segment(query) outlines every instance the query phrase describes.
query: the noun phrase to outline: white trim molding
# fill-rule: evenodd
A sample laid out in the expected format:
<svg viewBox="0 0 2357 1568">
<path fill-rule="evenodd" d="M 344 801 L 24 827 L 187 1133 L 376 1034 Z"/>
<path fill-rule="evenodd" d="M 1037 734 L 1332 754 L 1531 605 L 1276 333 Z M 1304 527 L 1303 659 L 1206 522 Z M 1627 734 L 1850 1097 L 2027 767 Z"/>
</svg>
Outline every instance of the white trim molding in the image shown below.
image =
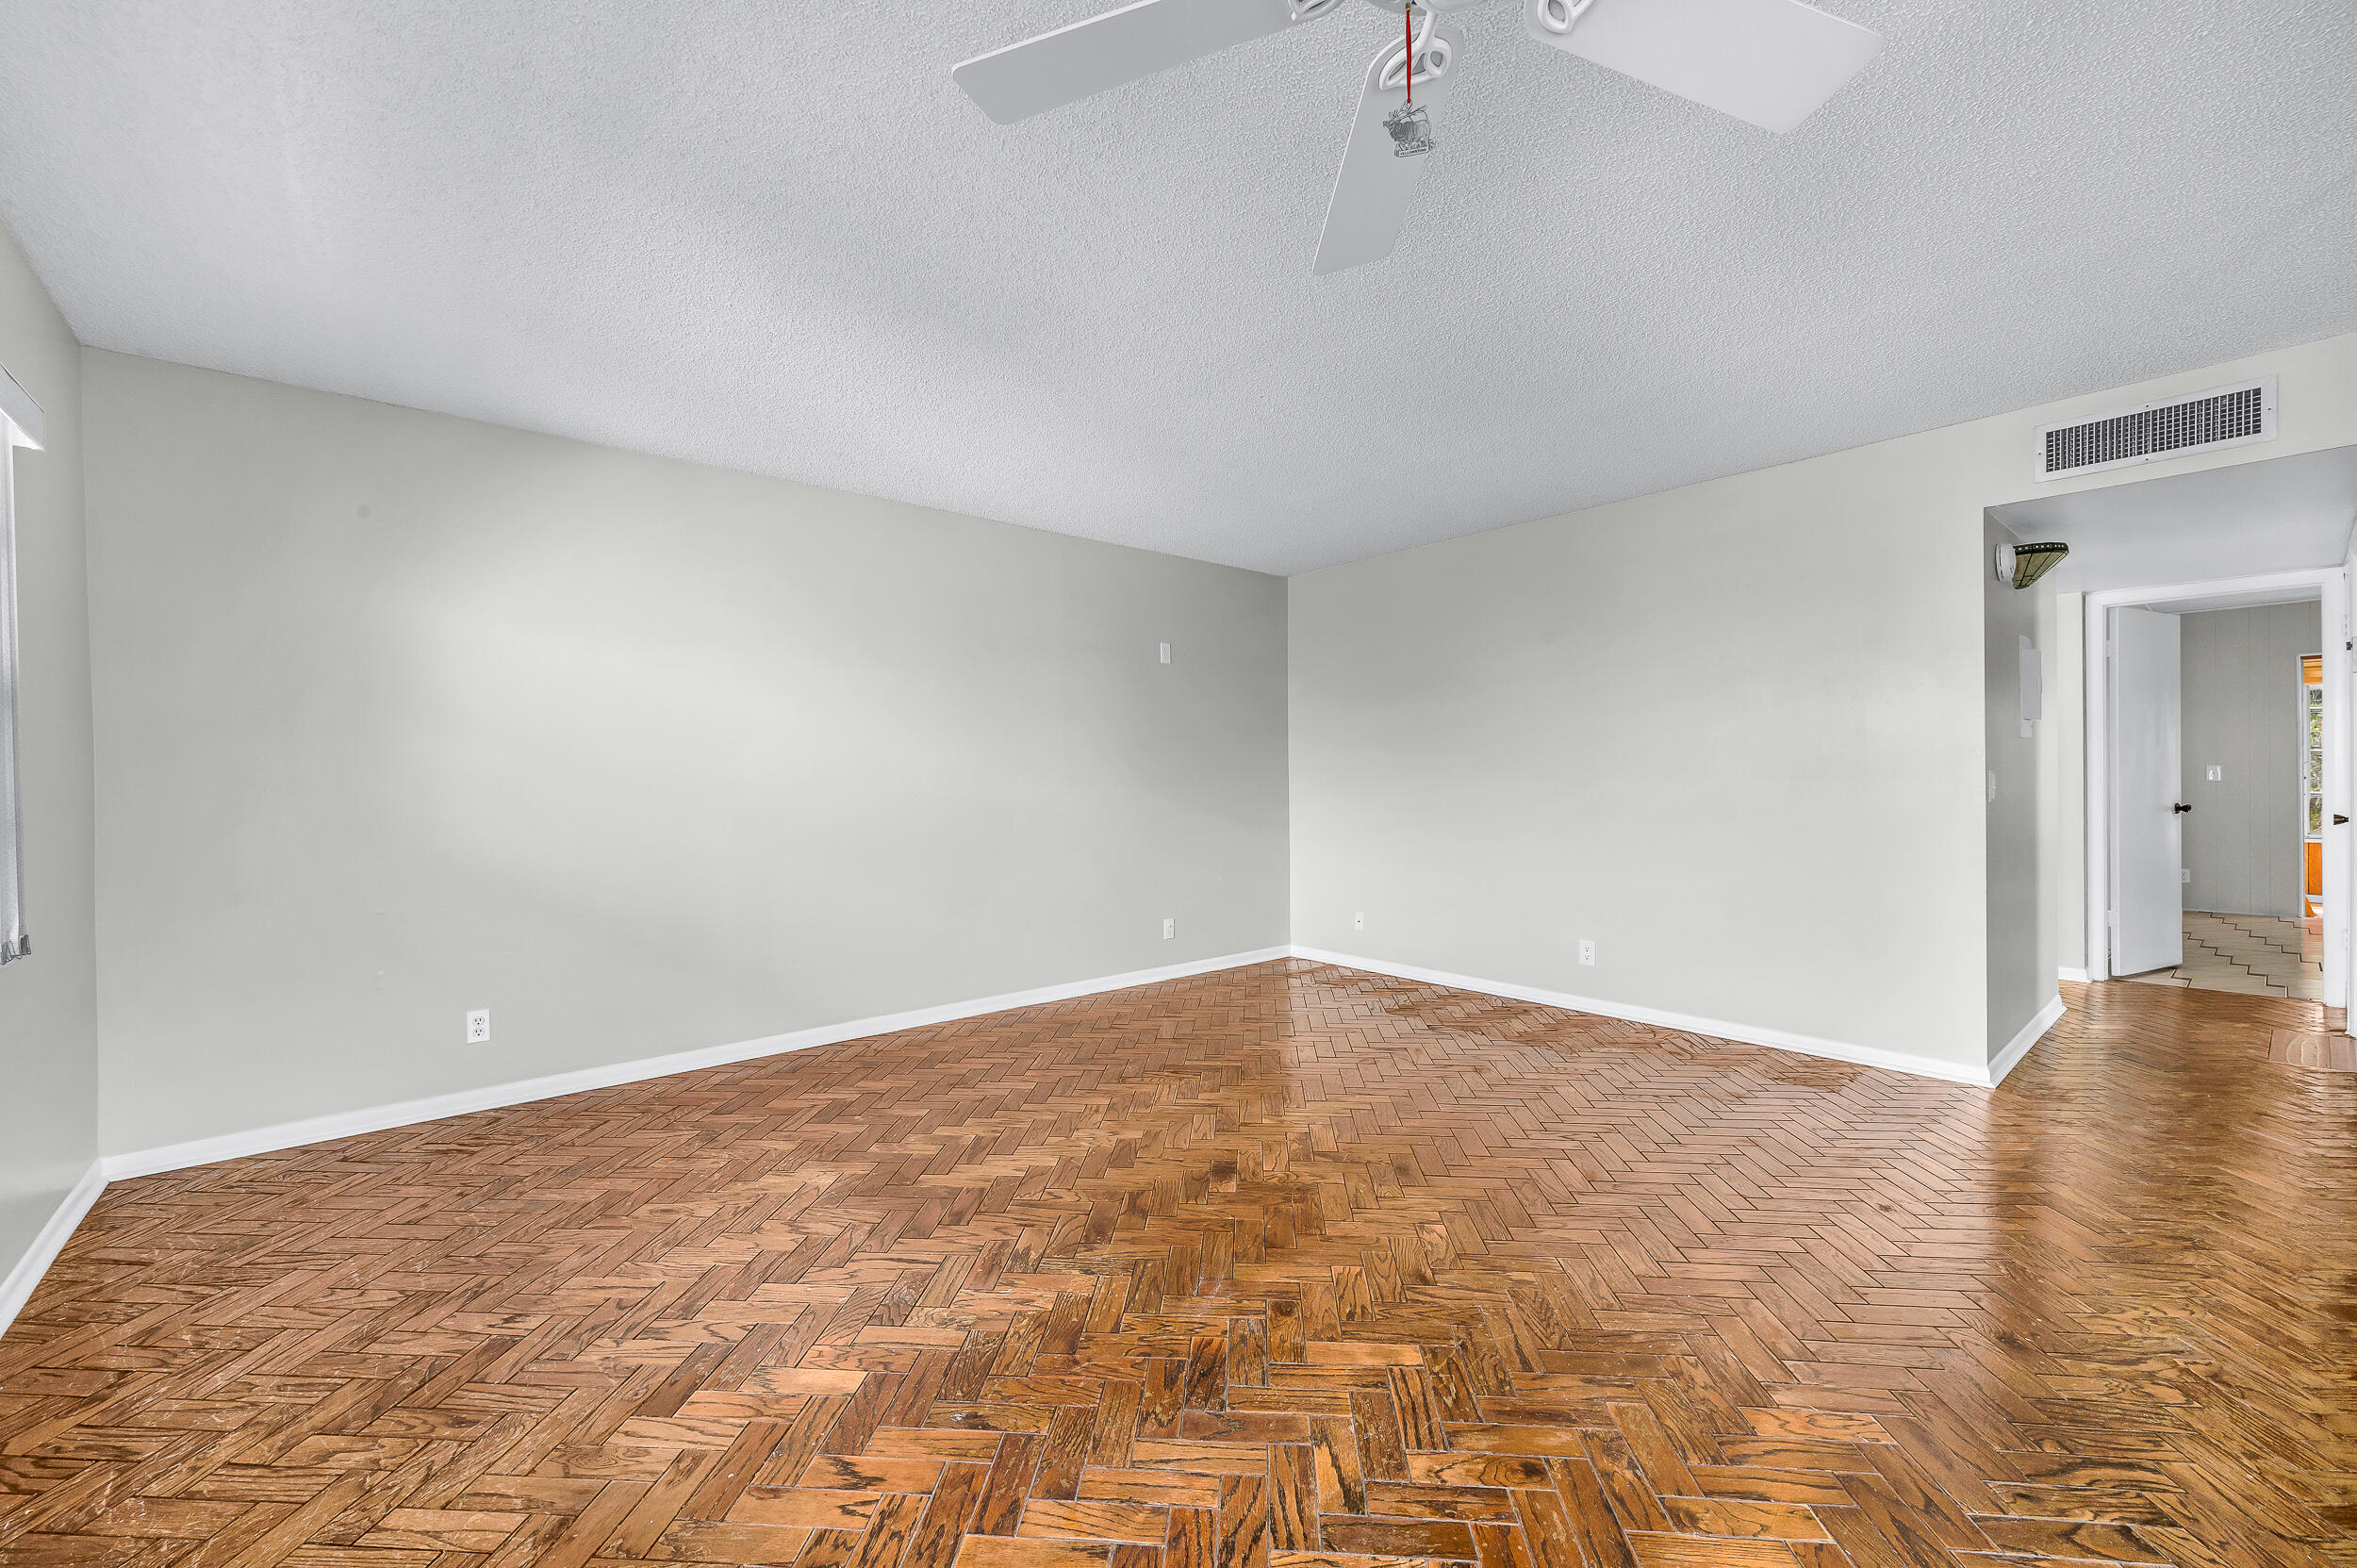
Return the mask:
<svg viewBox="0 0 2357 1568">
<path fill-rule="evenodd" d="M 858 1019 L 732 1044 L 628 1061 L 247 1130 L 155 1148 L 107 1156 L 100 1162 L 108 1181 L 150 1175 L 636 1081 L 1016 1009 L 1230 969 L 1288 957 L 1292 949 L 1279 947 Z"/>
<path fill-rule="evenodd" d="M 2091 983 L 2090 977 L 2085 968 L 2065 967 L 2058 967 L 2057 980 L 2081 983 Z"/>
<path fill-rule="evenodd" d="M 1582 1013 L 1616 1018 L 1863 1065 L 1875 1066 L 1976 1087 L 1993 1087 L 1998 1080 L 1989 1067 L 1672 1012 L 1304 947 L 1296 946 L 1291 950 L 1298 958 Z"/>
<path fill-rule="evenodd" d="M 733 1044 L 628 1061 L 247 1130 L 165 1147 L 107 1156 L 92 1164 L 0 1286 L 0 1329 L 6 1329 L 107 1182 L 167 1172 L 464 1114 L 1033 1006 L 1232 969 L 1290 957 L 1920 1076 L 1977 1087 L 1994 1087 L 2064 1012 L 2055 998 L 1987 1067 L 1492 981 L 1300 946 L 1277 947 L 843 1022 Z"/>
<path fill-rule="evenodd" d="M 2058 995 L 2050 999 L 1991 1061 L 1987 1070 L 1989 1086 L 1999 1085 L 2068 1010 Z"/>
<path fill-rule="evenodd" d="M 0 1281 L 0 1333 L 6 1332 L 80 1222 L 96 1200 L 107 1182 L 99 1162 L 93 1161 L 59 1203 L 45 1225 Z"/>
<path fill-rule="evenodd" d="M 521 1103 L 1051 1002 L 1143 986 L 1283 959 L 1292 955 L 1289 946 L 1277 947 L 837 1023 L 734 1044 L 619 1063 L 257 1128 L 161 1147 L 106 1156 L 92 1163 L 0 1285 L 0 1330 L 4 1332 L 107 1183 Z"/>
</svg>

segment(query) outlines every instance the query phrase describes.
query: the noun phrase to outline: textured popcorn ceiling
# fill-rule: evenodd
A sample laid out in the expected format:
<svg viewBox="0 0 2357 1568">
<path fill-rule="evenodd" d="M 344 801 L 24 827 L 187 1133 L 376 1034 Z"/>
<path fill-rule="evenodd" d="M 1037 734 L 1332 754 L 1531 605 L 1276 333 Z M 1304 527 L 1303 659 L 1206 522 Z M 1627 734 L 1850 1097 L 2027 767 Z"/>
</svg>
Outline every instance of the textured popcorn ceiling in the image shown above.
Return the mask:
<svg viewBox="0 0 2357 1568">
<path fill-rule="evenodd" d="M 0 208 L 77 332 L 92 344 L 1288 573 L 2357 329 L 2357 8 L 2347 0 L 1828 0 L 1889 41 L 1860 81 L 1789 139 L 1759 132 L 1530 43 L 1508 3 L 1462 14 L 1470 41 L 1423 199 L 1392 262 L 1322 280 L 1309 269 L 1364 63 L 1391 25 L 1365 8 L 1007 129 L 990 124 L 950 83 L 956 59 L 1102 8 L 1086 0 L 817 5 L 705 0 L 12 0 L 0 16 Z"/>
</svg>

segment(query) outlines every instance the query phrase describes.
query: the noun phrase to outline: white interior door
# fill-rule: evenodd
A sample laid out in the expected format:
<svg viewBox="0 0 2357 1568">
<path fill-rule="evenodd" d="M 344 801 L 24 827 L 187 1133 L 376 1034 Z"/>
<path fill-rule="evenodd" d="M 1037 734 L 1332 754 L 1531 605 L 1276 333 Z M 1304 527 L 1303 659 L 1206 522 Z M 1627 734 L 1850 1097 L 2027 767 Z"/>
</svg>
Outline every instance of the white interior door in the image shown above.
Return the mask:
<svg viewBox="0 0 2357 1568">
<path fill-rule="evenodd" d="M 2130 975 L 2173 966 L 2183 962 L 2182 822 L 2186 807 L 2181 802 L 2182 767 L 2181 624 L 2178 616 L 2141 609 L 2115 608 L 2111 652 L 2113 900 L 2112 974 Z"/>
</svg>

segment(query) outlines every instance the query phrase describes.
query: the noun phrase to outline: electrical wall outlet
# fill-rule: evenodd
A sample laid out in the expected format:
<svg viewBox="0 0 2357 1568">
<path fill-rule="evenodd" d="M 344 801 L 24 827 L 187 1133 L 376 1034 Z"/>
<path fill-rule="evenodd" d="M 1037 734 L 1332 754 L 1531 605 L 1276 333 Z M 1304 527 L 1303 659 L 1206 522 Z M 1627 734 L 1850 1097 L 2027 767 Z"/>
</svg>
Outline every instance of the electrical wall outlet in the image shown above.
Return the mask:
<svg viewBox="0 0 2357 1568">
<path fill-rule="evenodd" d="M 1162 935 L 1165 940 L 1176 938 L 1176 922 L 1175 917 L 1165 917 L 1162 923 Z"/>
<path fill-rule="evenodd" d="M 1365 916 L 1363 912 L 1354 912 L 1353 922 L 1355 930 L 1363 930 L 1365 926 Z"/>
<path fill-rule="evenodd" d="M 1593 940 L 1582 939 L 1579 943 L 1579 962 L 1584 966 L 1594 966 L 1596 962 L 1596 945 Z"/>
<path fill-rule="evenodd" d="M 1159 645 L 1159 658 L 1161 663 L 1166 665 L 1171 664 L 1171 645 L 1165 641 Z"/>
<path fill-rule="evenodd" d="M 2189 884 L 2190 881 L 2190 868 L 2181 868 L 2181 883 Z"/>
<path fill-rule="evenodd" d="M 489 1043 L 491 1037 L 490 1012 L 486 1009 L 468 1012 L 466 1022 L 466 1034 L 467 1044 L 475 1045 Z"/>
</svg>

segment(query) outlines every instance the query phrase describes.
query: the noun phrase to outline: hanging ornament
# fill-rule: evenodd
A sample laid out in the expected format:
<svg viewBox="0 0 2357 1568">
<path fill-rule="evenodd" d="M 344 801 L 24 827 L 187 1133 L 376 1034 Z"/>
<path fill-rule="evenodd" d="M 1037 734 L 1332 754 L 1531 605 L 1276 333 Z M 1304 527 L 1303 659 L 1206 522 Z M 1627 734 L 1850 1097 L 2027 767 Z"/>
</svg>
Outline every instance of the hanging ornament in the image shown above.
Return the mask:
<svg viewBox="0 0 2357 1568">
<path fill-rule="evenodd" d="M 1394 157 L 1421 157 L 1434 149 L 1427 113 L 1414 105 L 1413 91 L 1418 53 L 1431 31 L 1432 12 L 1426 11 L 1425 35 L 1419 38 L 1414 29 L 1414 5 L 1403 5 L 1403 54 L 1398 64 L 1406 92 L 1406 103 L 1385 118 L 1383 124 L 1394 141 Z"/>
<path fill-rule="evenodd" d="M 1394 157 L 1401 157 L 1422 156 L 1433 150 L 1435 144 L 1430 134 L 1429 120 L 1425 109 L 1409 103 L 1393 111 L 1383 122 L 1394 143 Z"/>
</svg>

